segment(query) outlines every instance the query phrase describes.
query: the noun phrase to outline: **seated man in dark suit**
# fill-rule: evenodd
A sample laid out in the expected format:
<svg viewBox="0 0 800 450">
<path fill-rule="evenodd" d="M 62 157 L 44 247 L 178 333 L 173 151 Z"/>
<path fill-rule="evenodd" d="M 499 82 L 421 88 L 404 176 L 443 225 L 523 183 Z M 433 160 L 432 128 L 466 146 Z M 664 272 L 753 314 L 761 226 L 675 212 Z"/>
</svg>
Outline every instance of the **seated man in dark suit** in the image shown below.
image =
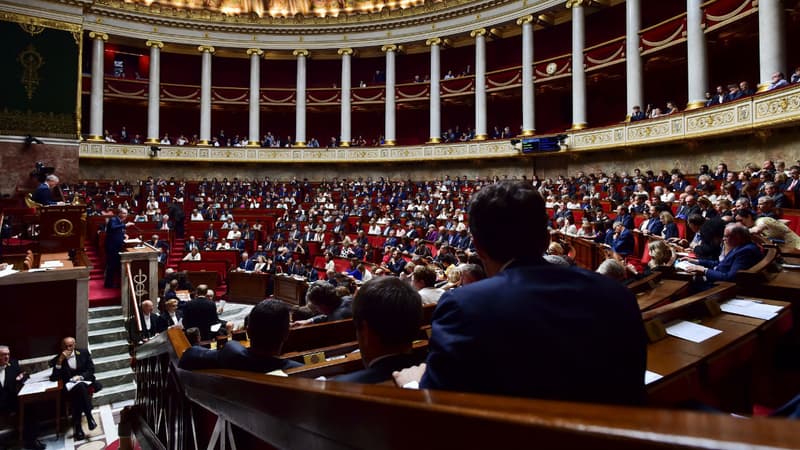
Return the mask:
<svg viewBox="0 0 800 450">
<path fill-rule="evenodd" d="M 333 380 L 371 384 L 391 380 L 393 372 L 422 362 L 423 358 L 412 354 L 412 344 L 418 335 L 422 320 L 422 304 L 419 294 L 407 283 L 395 277 L 379 277 L 365 283 L 357 293 L 353 301 L 353 315 L 362 361 L 367 368 L 337 377 Z"/>
<path fill-rule="evenodd" d="M 329 322 L 351 318 L 352 316 L 352 307 L 351 309 L 352 298 L 348 296 L 340 297 L 336 294 L 336 288 L 330 283 L 326 281 L 316 281 L 310 285 L 306 294 L 306 303 L 314 310 L 320 313 L 312 318 L 292 322 L 291 326 L 294 327 L 317 323 Z"/>
<path fill-rule="evenodd" d="M 59 178 L 55 175 L 51 174 L 46 176 L 45 181 L 39 185 L 32 195 L 32 199 L 36 202 L 43 205 L 53 205 L 59 203 L 53 199 L 52 189 L 59 184 Z"/>
<path fill-rule="evenodd" d="M 615 221 L 609 233 L 613 232 L 610 237 L 610 245 L 614 251 L 616 253 L 622 256 L 627 256 L 634 253 L 634 238 L 632 233 L 619 221 Z"/>
<path fill-rule="evenodd" d="M 74 428 L 73 439 L 78 441 L 86 438 L 81 426 L 81 414 L 85 415 L 89 430 L 94 430 L 97 426 L 92 416 L 92 405 L 89 393 L 90 386 L 96 392 L 100 390 L 100 386 L 95 377 L 95 370 L 92 358 L 87 349 L 75 349 L 75 338 L 67 337 L 62 340 L 61 347 L 62 351 L 49 362 L 53 369 L 50 377 L 50 381 L 61 381 L 64 385 L 64 394 L 69 400 Z"/>
<path fill-rule="evenodd" d="M 200 330 L 202 340 L 210 340 L 214 334 L 211 330 L 211 326 L 222 323 L 218 316 L 217 308 L 214 302 L 207 297 L 208 285 L 202 284 L 197 287 L 196 296 L 193 300 L 187 302 L 183 309 L 184 318 L 183 323 L 184 329 L 196 327 Z"/>
<path fill-rule="evenodd" d="M 544 198 L 528 182 L 503 181 L 481 188 L 472 198 L 469 209 L 469 226 L 477 252 L 483 262 L 488 278 L 446 292 L 439 301 L 432 319 L 432 332 L 426 364 L 402 371 L 394 376 L 398 384 L 419 380 L 419 388 L 586 402 L 636 404 L 644 401 L 644 379 L 647 351 L 647 339 L 636 299 L 625 287 L 615 281 L 577 267 L 548 264 L 543 257 L 549 238 Z M 515 236 L 513 245 L 508 245 L 507 236 Z"/>
<path fill-rule="evenodd" d="M 25 375 L 21 370 L 17 360 L 11 358 L 10 348 L 4 345 L 0 345 L 0 415 L 6 415 L 18 412 L 18 393 L 22 386 Z M 37 422 L 31 413 L 26 412 L 23 435 L 23 440 L 24 448 L 40 450 L 44 449 L 46 446 L 36 439 L 37 429 Z M 6 442 L 0 441 L 0 448 L 6 448 Z"/>
<path fill-rule="evenodd" d="M 277 300 L 264 300 L 255 306 L 250 313 L 247 326 L 247 331 L 250 342 L 249 348 L 243 347 L 239 342 L 233 341 L 229 342 L 220 350 L 212 350 L 197 346 L 193 346 L 184 352 L 179 363 L 179 367 L 190 370 L 220 368 L 240 370 L 263 373 L 279 370 L 283 370 L 303 365 L 295 361 L 277 358 L 281 353 L 282 346 L 288 336 L 289 330 L 289 308 L 287 304 Z"/>
<path fill-rule="evenodd" d="M 682 258 L 693 264 L 686 269 L 691 273 L 704 275 L 706 282 L 701 286 L 697 285 L 700 289 L 710 287 L 710 283 L 721 281 L 730 282 L 735 280 L 736 272 L 749 269 L 758 263 L 763 257 L 761 250 L 753 242 L 748 228 L 738 223 L 731 223 L 725 227 L 723 238 L 725 256 L 721 261 L 717 260 Z"/>
<path fill-rule="evenodd" d="M 167 323 L 160 315 L 154 312 L 154 307 L 153 302 L 149 300 L 144 300 L 140 305 L 139 323 L 141 324 L 141 332 L 138 328 L 135 320 L 131 320 L 130 327 L 131 342 L 144 342 L 167 329 Z"/>
</svg>

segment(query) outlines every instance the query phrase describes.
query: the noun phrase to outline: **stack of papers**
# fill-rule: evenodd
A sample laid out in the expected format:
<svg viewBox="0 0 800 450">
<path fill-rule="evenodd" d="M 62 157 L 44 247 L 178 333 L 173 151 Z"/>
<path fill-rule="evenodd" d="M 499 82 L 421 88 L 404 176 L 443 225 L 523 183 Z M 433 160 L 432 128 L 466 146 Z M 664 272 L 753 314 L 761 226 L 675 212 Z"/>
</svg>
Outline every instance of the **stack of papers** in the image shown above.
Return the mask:
<svg viewBox="0 0 800 450">
<path fill-rule="evenodd" d="M 750 317 L 766 320 L 773 319 L 782 308 L 783 307 L 766 304 L 756 300 L 744 299 L 732 299 L 720 304 L 721 310 L 727 313 L 735 314 Z"/>
<path fill-rule="evenodd" d="M 679 321 L 666 328 L 666 331 L 669 335 L 696 343 L 700 343 L 723 332 L 721 330 L 715 329 L 713 328 L 687 321 Z"/>
<path fill-rule="evenodd" d="M 13 266 L 9 265 L 7 268 L 1 271 L 0 272 L 0 277 L 4 277 L 18 272 L 18 271 L 13 269 Z"/>
<path fill-rule="evenodd" d="M 33 394 L 42 393 L 49 389 L 58 387 L 58 382 L 54 381 L 52 382 L 48 380 L 44 381 L 39 381 L 31 382 L 29 379 L 23 386 L 17 395 L 21 396 Z"/>
<path fill-rule="evenodd" d="M 42 268 L 53 268 L 62 267 L 64 266 L 63 262 L 56 260 L 52 261 L 46 261 L 41 263 L 40 266 Z"/>
</svg>

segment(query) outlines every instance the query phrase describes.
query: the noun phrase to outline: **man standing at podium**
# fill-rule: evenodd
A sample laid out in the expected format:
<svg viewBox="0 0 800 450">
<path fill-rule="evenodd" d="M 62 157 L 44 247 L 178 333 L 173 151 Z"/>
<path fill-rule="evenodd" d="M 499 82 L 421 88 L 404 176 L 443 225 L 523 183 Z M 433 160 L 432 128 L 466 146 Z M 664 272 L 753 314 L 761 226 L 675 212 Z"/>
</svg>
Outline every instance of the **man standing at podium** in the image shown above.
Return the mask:
<svg viewBox="0 0 800 450">
<path fill-rule="evenodd" d="M 59 179 L 54 173 L 46 176 L 45 180 L 37 188 L 31 197 L 34 201 L 42 205 L 54 205 L 59 203 L 53 199 L 52 189 L 59 184 Z"/>
<path fill-rule="evenodd" d="M 122 249 L 125 238 L 125 231 L 128 226 L 134 226 L 133 222 L 125 223 L 128 213 L 127 209 L 120 207 L 117 211 L 117 215 L 112 217 L 106 224 L 106 228 L 105 251 L 106 257 L 105 288 L 111 288 L 117 286 L 121 270 L 121 265 L 120 252 Z"/>
</svg>

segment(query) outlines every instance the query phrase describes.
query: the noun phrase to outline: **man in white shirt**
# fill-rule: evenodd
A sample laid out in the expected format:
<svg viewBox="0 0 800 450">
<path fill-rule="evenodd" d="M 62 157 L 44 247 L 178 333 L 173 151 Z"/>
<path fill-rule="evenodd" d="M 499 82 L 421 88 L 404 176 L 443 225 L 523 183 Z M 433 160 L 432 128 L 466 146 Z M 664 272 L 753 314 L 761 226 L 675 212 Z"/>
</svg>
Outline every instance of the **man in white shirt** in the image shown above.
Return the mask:
<svg viewBox="0 0 800 450">
<path fill-rule="evenodd" d="M 436 280 L 437 276 L 435 271 L 428 266 L 420 264 L 414 267 L 414 270 L 411 279 L 411 284 L 419 292 L 423 305 L 436 304 L 444 291 L 443 289 L 435 287 Z"/>
</svg>

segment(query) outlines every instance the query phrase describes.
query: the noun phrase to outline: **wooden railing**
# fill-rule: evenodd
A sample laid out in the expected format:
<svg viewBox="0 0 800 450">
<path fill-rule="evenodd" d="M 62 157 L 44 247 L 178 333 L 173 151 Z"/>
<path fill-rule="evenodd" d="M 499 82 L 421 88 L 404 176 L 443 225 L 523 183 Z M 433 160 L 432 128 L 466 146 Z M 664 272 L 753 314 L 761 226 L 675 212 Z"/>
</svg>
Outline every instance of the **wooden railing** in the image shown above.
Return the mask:
<svg viewBox="0 0 800 450">
<path fill-rule="evenodd" d="M 800 424 L 794 421 L 759 418 L 744 420 L 718 414 L 560 402 L 425 390 L 406 390 L 387 386 L 315 381 L 301 378 L 286 378 L 228 370 L 185 371 L 177 368 L 177 359 L 189 345 L 180 329 L 173 329 L 140 347 L 136 355 L 137 405 L 122 416 L 120 439 L 127 440 L 132 433 L 139 440 L 148 433 L 127 432 L 140 416 L 166 449 L 225 447 L 235 442 L 237 448 L 392 448 L 610 448 L 621 449 L 650 447 L 709 448 L 741 448 L 748 447 L 797 448 L 800 444 Z M 512 361 L 506 370 L 514 370 Z"/>
</svg>

